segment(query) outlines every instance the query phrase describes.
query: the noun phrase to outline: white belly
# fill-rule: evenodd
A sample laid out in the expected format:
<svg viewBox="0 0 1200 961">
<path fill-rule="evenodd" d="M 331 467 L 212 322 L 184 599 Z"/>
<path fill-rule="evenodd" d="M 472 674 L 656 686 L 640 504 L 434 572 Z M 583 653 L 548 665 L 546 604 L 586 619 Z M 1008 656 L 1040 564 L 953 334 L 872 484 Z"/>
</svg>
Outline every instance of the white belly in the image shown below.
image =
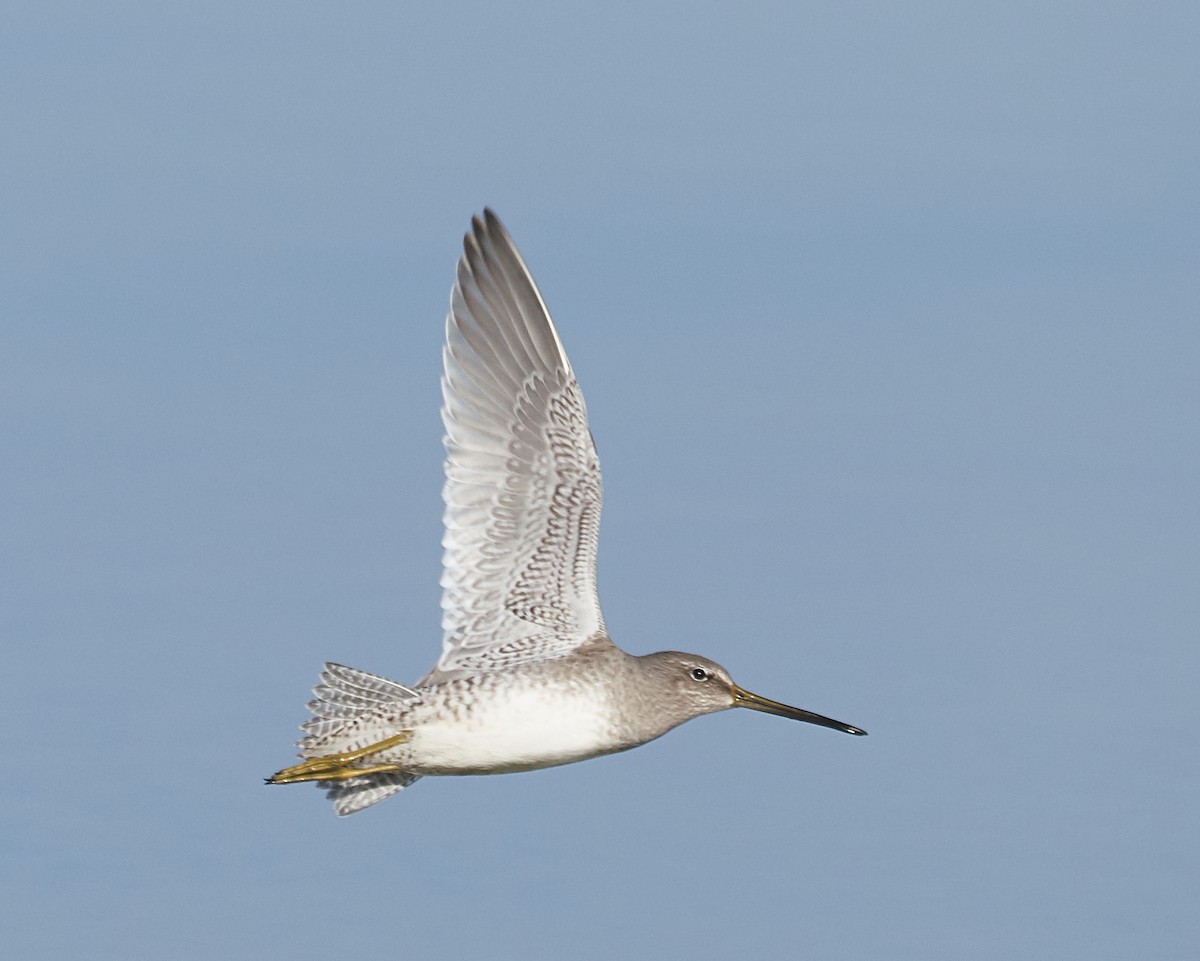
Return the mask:
<svg viewBox="0 0 1200 961">
<path fill-rule="evenodd" d="M 516 693 L 499 703 L 476 701 L 466 718 L 441 717 L 424 720 L 413 728 L 408 769 L 415 773 L 449 775 L 517 772 L 568 763 L 618 750 L 602 705 L 580 697 L 578 692 L 556 692 L 544 688 Z"/>
</svg>

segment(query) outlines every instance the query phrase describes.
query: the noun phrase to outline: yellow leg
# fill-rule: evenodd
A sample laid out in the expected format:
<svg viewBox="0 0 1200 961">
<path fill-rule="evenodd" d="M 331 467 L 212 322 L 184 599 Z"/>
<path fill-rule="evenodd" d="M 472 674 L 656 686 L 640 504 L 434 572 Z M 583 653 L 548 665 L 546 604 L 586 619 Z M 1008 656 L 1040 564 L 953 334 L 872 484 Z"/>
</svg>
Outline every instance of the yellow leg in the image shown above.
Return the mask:
<svg viewBox="0 0 1200 961">
<path fill-rule="evenodd" d="M 404 743 L 411 738 L 411 731 L 402 731 L 394 736 L 352 751 L 310 759 L 278 772 L 267 779 L 267 783 L 282 784 L 309 781 L 329 781 L 344 780 L 372 773 L 395 772 L 403 769 L 398 764 L 380 764 L 364 766 L 354 766 L 353 762 Z"/>
</svg>

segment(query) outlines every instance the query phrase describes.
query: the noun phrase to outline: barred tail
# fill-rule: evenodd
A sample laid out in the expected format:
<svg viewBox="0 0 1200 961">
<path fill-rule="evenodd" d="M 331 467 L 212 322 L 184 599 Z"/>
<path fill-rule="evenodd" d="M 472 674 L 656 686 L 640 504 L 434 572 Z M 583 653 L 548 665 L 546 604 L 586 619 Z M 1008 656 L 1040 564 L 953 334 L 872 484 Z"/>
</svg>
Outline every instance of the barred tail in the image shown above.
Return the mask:
<svg viewBox="0 0 1200 961">
<path fill-rule="evenodd" d="M 302 757 L 313 758 L 337 749 L 337 735 L 348 723 L 370 712 L 399 706 L 420 696 L 416 691 L 388 679 L 336 663 L 326 663 L 318 684 L 313 691 L 315 698 L 306 705 L 313 716 L 301 726 L 307 735 L 297 743 Z M 366 773 L 360 777 L 315 781 L 325 791 L 339 816 L 346 816 L 362 810 L 394 794 L 418 779 L 419 775 L 401 771 Z"/>
<path fill-rule="evenodd" d="M 359 778 L 334 782 L 322 781 L 317 782 L 318 786 L 326 789 L 326 797 L 331 801 L 338 816 L 346 816 L 356 813 L 381 801 L 418 780 L 420 775 L 399 772 L 372 774 Z"/>
</svg>

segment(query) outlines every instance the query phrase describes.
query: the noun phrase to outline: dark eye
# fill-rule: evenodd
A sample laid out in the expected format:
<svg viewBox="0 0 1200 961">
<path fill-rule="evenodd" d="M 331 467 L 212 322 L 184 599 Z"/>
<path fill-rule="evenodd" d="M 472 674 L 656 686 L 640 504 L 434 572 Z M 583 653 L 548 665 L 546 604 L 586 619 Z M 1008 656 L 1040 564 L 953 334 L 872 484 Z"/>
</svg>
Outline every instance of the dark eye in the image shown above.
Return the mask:
<svg viewBox="0 0 1200 961">
<path fill-rule="evenodd" d="M 708 672 L 702 668 L 697 667 L 690 670 L 690 675 L 695 681 L 702 682 L 709 680 L 710 676 Z"/>
</svg>

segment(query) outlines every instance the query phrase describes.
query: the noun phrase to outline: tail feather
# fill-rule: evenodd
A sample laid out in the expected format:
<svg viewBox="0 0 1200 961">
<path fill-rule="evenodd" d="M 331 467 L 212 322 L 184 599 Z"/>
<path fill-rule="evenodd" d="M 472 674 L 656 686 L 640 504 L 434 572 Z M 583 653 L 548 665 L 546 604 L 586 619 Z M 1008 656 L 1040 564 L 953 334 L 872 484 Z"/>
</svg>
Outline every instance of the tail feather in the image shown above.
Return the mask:
<svg viewBox="0 0 1200 961">
<path fill-rule="evenodd" d="M 381 801 L 418 780 L 420 775 L 399 772 L 395 773 L 380 773 L 338 782 L 317 782 L 319 786 L 327 789 L 326 796 L 333 804 L 336 814 L 343 817 L 356 813 Z"/>
<path fill-rule="evenodd" d="M 319 738 L 334 732 L 347 721 L 376 708 L 388 706 L 419 697 L 418 692 L 389 679 L 328 661 L 324 667 L 318 684 L 312 692 L 317 696 L 305 706 L 314 716 L 300 726 L 311 738 Z"/>
<path fill-rule="evenodd" d="M 306 705 L 313 716 L 300 726 L 307 735 L 297 744 L 304 756 L 311 756 L 317 742 L 335 734 L 350 721 L 375 709 L 387 707 L 421 697 L 417 691 L 386 678 L 339 664 L 330 662 L 325 664 L 318 684 L 313 691 L 316 698 Z M 403 772 L 384 772 L 370 774 L 345 780 L 317 782 L 326 792 L 339 816 L 346 816 L 362 810 L 392 795 L 417 780 L 420 776 Z"/>
</svg>

